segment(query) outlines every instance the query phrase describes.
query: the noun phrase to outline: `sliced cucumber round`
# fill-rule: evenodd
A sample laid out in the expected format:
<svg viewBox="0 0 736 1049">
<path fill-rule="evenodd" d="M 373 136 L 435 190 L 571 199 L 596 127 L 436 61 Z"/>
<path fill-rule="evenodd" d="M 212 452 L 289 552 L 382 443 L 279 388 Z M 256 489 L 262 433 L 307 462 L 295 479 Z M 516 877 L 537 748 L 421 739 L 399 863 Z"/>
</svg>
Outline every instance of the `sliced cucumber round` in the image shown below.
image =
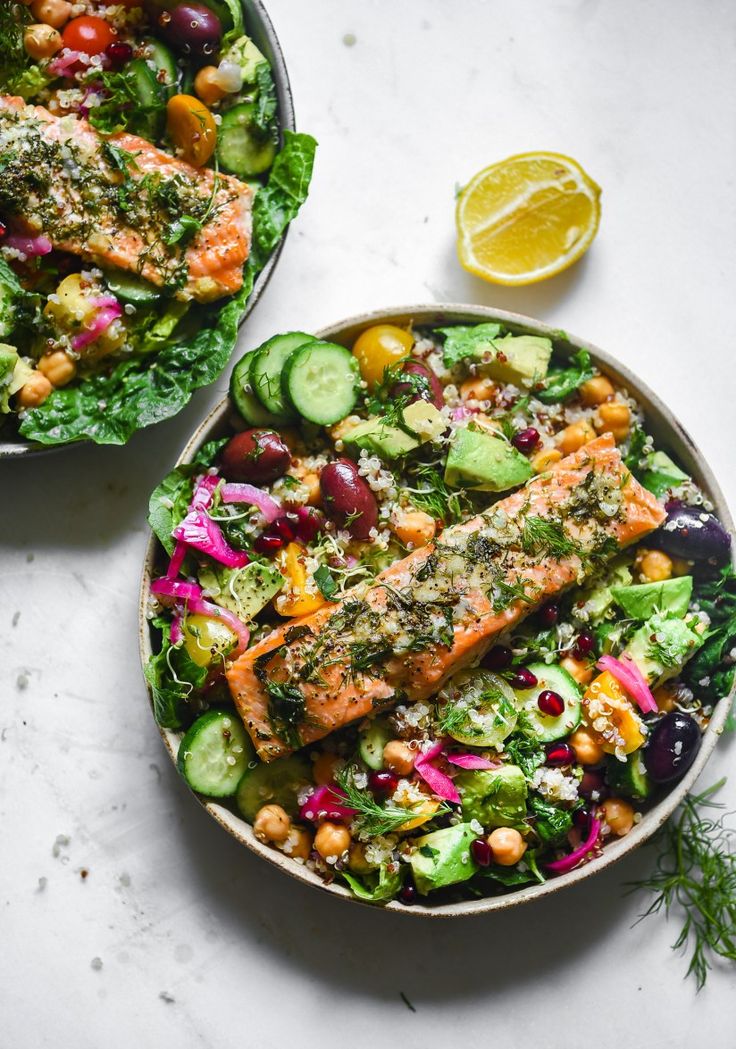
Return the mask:
<svg viewBox="0 0 736 1049">
<path fill-rule="evenodd" d="M 395 734 L 391 732 L 387 722 L 383 719 L 378 718 L 370 721 L 366 727 L 360 731 L 359 736 L 358 748 L 359 754 L 364 763 L 372 770 L 378 771 L 383 768 L 383 751 L 387 742 L 393 738 Z"/>
<path fill-rule="evenodd" d="M 479 747 L 494 747 L 502 743 L 517 725 L 517 701 L 513 689 L 501 677 L 487 670 L 477 668 L 463 671 L 453 676 L 440 694 L 439 719 L 439 729 L 458 741 L 467 745 Z"/>
<path fill-rule="evenodd" d="M 179 80 L 180 72 L 173 54 L 168 47 L 159 40 L 148 36 L 143 42 L 143 58 L 154 65 L 159 74 L 156 78 L 159 89 L 167 101 L 174 93 Z"/>
<path fill-rule="evenodd" d="M 282 372 L 282 387 L 287 402 L 305 419 L 318 425 L 332 425 L 351 413 L 357 400 L 359 377 L 357 360 L 349 350 L 337 344 L 315 340 L 297 350 L 287 359 Z"/>
<path fill-rule="evenodd" d="M 154 285 L 139 277 L 124 271 L 109 271 L 104 274 L 105 282 L 113 295 L 123 302 L 138 306 L 149 306 L 160 299 L 160 291 Z"/>
<path fill-rule="evenodd" d="M 141 58 L 137 58 L 129 63 L 126 72 L 141 105 L 141 113 L 140 118 L 136 120 L 134 130 L 139 134 L 149 140 L 155 142 L 163 131 L 165 110 L 167 96 L 164 87 L 158 83 L 156 76 L 145 60 Z"/>
<path fill-rule="evenodd" d="M 179 747 L 177 762 L 179 770 L 190 787 L 197 792 L 207 796 L 220 798 L 234 795 L 243 776 L 255 755 L 254 748 L 240 719 L 235 713 L 221 710 L 210 710 L 197 719 L 184 736 Z"/>
<path fill-rule="evenodd" d="M 528 664 L 528 669 L 537 677 L 537 684 L 534 688 L 516 691 L 520 708 L 519 726 L 524 734 L 541 742 L 552 742 L 568 736 L 580 724 L 582 709 L 582 694 L 577 684 L 570 674 L 561 667 L 542 663 Z M 545 715 L 539 708 L 538 703 L 539 696 L 545 690 L 552 690 L 561 697 L 565 705 L 563 713 L 557 717 Z"/>
<path fill-rule="evenodd" d="M 239 811 L 248 822 L 252 823 L 261 807 L 270 803 L 278 804 L 292 817 L 296 817 L 300 808 L 297 796 L 302 789 L 312 784 L 311 763 L 302 755 L 293 755 L 267 764 L 260 763 L 246 770 L 238 787 L 236 800 Z"/>
<path fill-rule="evenodd" d="M 313 336 L 299 331 L 274 336 L 261 346 L 254 354 L 250 375 L 253 393 L 267 410 L 284 421 L 291 421 L 297 418 L 292 408 L 285 402 L 281 384 L 282 372 L 286 361 L 296 350 L 308 343 L 316 341 Z"/>
<path fill-rule="evenodd" d="M 614 793 L 637 800 L 646 800 L 653 791 L 654 786 L 647 773 L 640 749 L 629 754 L 624 762 L 613 755 L 606 756 L 606 780 Z"/>
<path fill-rule="evenodd" d="M 233 370 L 230 383 L 230 396 L 237 410 L 246 422 L 252 426 L 261 427 L 276 427 L 280 425 L 282 420 L 265 409 L 260 401 L 253 392 L 250 372 L 255 354 L 252 350 L 240 359 Z"/>
<path fill-rule="evenodd" d="M 216 152 L 219 163 L 224 170 L 241 178 L 246 178 L 262 174 L 270 168 L 276 155 L 278 144 L 271 135 L 264 136 L 256 124 L 256 102 L 242 102 L 223 113 L 218 132 Z"/>
</svg>

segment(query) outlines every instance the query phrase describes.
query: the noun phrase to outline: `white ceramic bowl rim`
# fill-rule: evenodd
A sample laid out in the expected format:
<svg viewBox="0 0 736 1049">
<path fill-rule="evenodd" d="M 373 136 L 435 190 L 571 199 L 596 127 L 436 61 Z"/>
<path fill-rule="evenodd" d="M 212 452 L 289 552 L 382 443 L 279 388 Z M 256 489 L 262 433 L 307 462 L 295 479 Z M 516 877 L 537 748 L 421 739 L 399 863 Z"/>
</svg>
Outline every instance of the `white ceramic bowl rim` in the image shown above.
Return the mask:
<svg viewBox="0 0 736 1049">
<path fill-rule="evenodd" d="M 692 438 L 655 394 L 625 366 L 591 344 L 525 316 L 492 308 L 458 304 L 433 304 L 377 310 L 328 326 L 315 333 L 320 338 L 350 344 L 361 330 L 378 322 L 431 327 L 447 324 L 498 321 L 511 330 L 551 337 L 558 355 L 565 358 L 580 349 L 588 350 L 598 366 L 630 391 L 644 409 L 648 427 L 658 446 L 673 453 L 709 496 L 722 523 L 733 535 L 733 522 L 727 505 L 714 477 Z M 693 766 L 663 799 L 649 811 L 628 835 L 606 845 L 599 857 L 565 875 L 509 893 L 437 905 L 419 903 L 409 908 L 393 900 L 379 909 L 412 916 L 447 917 L 473 915 L 508 908 L 542 898 L 591 877 L 622 858 L 651 837 L 673 813 L 701 773 L 721 734 L 731 705 L 731 695 L 717 703 Z M 339 898 L 360 903 L 340 882 L 326 884 L 317 874 L 257 840 L 250 825 L 223 805 L 197 798 L 215 820 L 247 848 L 294 878 Z M 201 445 L 221 431 L 225 433 L 232 408 L 226 397 L 201 423 L 181 453 L 176 465 L 190 461 Z M 157 555 L 157 542 L 153 536 L 148 545 L 142 581 L 140 605 L 140 650 L 144 665 L 152 652 L 151 628 L 146 617 L 150 581 Z M 159 729 L 172 761 L 176 761 L 179 734 L 166 729 Z"/>
</svg>

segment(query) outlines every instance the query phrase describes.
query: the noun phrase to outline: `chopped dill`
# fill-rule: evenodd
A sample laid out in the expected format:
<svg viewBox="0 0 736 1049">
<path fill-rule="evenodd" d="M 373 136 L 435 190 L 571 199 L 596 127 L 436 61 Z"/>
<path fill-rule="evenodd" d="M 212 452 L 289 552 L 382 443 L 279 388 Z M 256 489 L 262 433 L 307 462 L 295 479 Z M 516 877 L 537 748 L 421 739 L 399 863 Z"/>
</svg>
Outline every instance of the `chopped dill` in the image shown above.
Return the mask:
<svg viewBox="0 0 736 1049">
<path fill-rule="evenodd" d="M 579 545 L 567 535 L 563 526 L 560 522 L 535 515 L 527 515 L 523 523 L 520 540 L 523 551 L 527 554 L 533 556 L 547 556 L 559 559 L 579 552 Z"/>
<path fill-rule="evenodd" d="M 412 809 L 388 804 L 384 806 L 378 804 L 371 792 L 357 788 L 354 782 L 355 766 L 348 766 L 338 771 L 336 777 L 338 784 L 344 792 L 345 797 L 338 800 L 345 802 L 357 812 L 355 818 L 359 831 L 370 836 L 382 836 L 396 831 L 413 816 Z"/>
<path fill-rule="evenodd" d="M 462 520 L 464 512 L 471 508 L 469 500 L 464 490 L 451 490 L 445 483 L 441 473 L 436 466 L 425 463 L 417 463 L 407 468 L 413 486 L 403 489 L 408 492 L 411 504 L 445 525 L 457 523 Z"/>
</svg>

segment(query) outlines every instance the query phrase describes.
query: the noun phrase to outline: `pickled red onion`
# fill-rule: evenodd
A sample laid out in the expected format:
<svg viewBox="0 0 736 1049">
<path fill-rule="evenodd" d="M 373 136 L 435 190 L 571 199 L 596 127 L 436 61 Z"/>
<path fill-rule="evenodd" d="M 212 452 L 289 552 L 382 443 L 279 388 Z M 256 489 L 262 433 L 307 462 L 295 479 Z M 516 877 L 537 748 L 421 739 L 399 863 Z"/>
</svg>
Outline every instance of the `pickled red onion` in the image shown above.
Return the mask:
<svg viewBox="0 0 736 1049">
<path fill-rule="evenodd" d="M 621 660 L 609 655 L 602 656 L 597 663 L 597 667 L 603 671 L 608 671 L 624 688 L 633 698 L 643 713 L 653 713 L 658 711 L 657 703 L 647 683 L 636 664 L 630 656 L 622 654 Z"/>
<path fill-rule="evenodd" d="M 545 864 L 547 869 L 560 874 L 569 872 L 581 862 L 595 845 L 597 843 L 600 833 L 602 824 L 599 820 L 592 818 L 590 824 L 590 829 L 587 837 L 584 842 L 569 854 L 561 859 Z"/>
</svg>

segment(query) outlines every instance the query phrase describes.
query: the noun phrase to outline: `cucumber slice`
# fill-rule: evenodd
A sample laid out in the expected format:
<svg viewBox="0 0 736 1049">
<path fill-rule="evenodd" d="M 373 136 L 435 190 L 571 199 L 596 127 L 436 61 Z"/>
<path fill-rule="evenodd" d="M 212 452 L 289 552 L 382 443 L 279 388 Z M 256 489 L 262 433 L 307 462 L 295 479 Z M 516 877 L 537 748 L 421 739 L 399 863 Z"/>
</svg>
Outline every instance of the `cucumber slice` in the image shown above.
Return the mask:
<svg viewBox="0 0 736 1049">
<path fill-rule="evenodd" d="M 246 422 L 252 426 L 263 427 L 278 427 L 282 421 L 279 417 L 273 415 L 265 409 L 252 390 L 250 371 L 256 352 L 251 351 L 240 359 L 233 370 L 230 383 L 230 396 L 237 410 Z"/>
<path fill-rule="evenodd" d="M 568 736 L 580 724 L 582 709 L 582 694 L 577 684 L 568 672 L 558 666 L 541 663 L 528 664 L 528 668 L 537 678 L 537 684 L 533 689 L 515 690 L 520 708 L 520 728 L 525 735 L 541 742 L 552 742 Z M 541 712 L 537 703 L 540 693 L 547 689 L 556 692 L 565 701 L 565 709 L 559 717 L 550 717 Z"/>
<path fill-rule="evenodd" d="M 133 87 L 143 110 L 140 120 L 136 122 L 136 131 L 144 137 L 152 141 L 157 140 L 163 131 L 166 100 L 164 88 L 158 82 L 155 75 L 144 59 L 138 58 L 129 63 L 127 71 L 132 81 Z"/>
<path fill-rule="evenodd" d="M 155 38 L 149 37 L 142 42 L 145 49 L 143 56 L 146 62 L 151 62 L 159 73 L 158 77 L 154 74 L 159 92 L 167 100 L 173 95 L 179 82 L 180 72 L 173 54 L 165 44 Z"/>
<path fill-rule="evenodd" d="M 282 387 L 287 400 L 303 418 L 318 425 L 331 425 L 341 420 L 351 412 L 357 400 L 359 377 L 357 359 L 345 347 L 327 342 L 315 340 L 293 353 L 286 361 L 282 374 Z"/>
<path fill-rule="evenodd" d="M 287 359 L 300 347 L 315 341 L 314 337 L 302 332 L 294 332 L 274 336 L 255 351 L 250 373 L 253 393 L 267 410 L 284 421 L 291 421 L 297 417 L 289 405 L 285 402 L 281 385 L 281 378 L 284 365 Z"/>
<path fill-rule="evenodd" d="M 291 817 L 296 817 L 300 808 L 297 796 L 301 789 L 312 784 L 311 764 L 304 756 L 293 755 L 267 764 L 260 763 L 246 770 L 238 787 L 236 800 L 239 811 L 248 822 L 252 823 L 261 807 L 270 803 L 280 804 Z"/>
<path fill-rule="evenodd" d="M 620 761 L 613 755 L 608 756 L 606 760 L 606 779 L 608 784 L 613 792 L 639 801 L 648 799 L 653 790 L 653 785 L 646 771 L 640 749 L 628 755 L 625 761 Z"/>
<path fill-rule="evenodd" d="M 383 751 L 385 746 L 394 736 L 385 720 L 379 718 L 373 720 L 360 732 L 358 746 L 359 754 L 364 763 L 372 770 L 378 771 L 383 768 Z"/>
<path fill-rule="evenodd" d="M 513 689 L 501 677 L 487 670 L 477 668 L 457 673 L 448 683 L 440 694 L 441 705 L 438 710 L 440 731 L 467 745 L 479 747 L 495 747 L 502 743 L 517 725 L 517 702 Z"/>
<path fill-rule="evenodd" d="M 141 278 L 123 271 L 111 271 L 104 274 L 105 281 L 112 294 L 121 301 L 137 306 L 149 305 L 157 301 L 160 297 L 160 292 L 154 285 Z"/>
<path fill-rule="evenodd" d="M 197 719 L 184 736 L 179 747 L 177 762 L 179 770 L 190 787 L 197 792 L 210 797 L 226 797 L 234 795 L 243 776 L 255 755 L 253 746 L 242 723 L 236 713 L 220 710 L 211 710 Z"/>
<path fill-rule="evenodd" d="M 262 174 L 270 168 L 276 155 L 278 144 L 271 136 L 264 137 L 255 125 L 256 104 L 252 102 L 242 102 L 223 113 L 218 132 L 216 152 L 219 163 L 224 170 L 242 179 Z"/>
</svg>

